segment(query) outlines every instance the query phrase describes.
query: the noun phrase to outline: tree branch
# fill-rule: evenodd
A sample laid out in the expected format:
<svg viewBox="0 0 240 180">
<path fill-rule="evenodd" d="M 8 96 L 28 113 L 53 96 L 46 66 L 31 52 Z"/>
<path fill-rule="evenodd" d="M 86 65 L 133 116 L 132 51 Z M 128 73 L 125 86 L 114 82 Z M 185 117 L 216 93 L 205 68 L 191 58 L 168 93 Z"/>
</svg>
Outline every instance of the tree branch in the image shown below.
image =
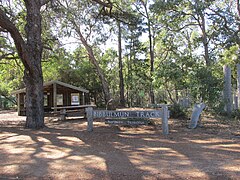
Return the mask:
<svg viewBox="0 0 240 180">
<path fill-rule="evenodd" d="M 40 0 L 41 7 L 42 6 L 46 4 L 52 0 Z"/>
<path fill-rule="evenodd" d="M 9 101 L 10 101 L 14 104 L 17 104 L 17 101 L 14 99 L 7 97 L 9 96 L 1 92 L 0 95 L 2 96 Z"/>
<path fill-rule="evenodd" d="M 9 60 L 18 58 L 13 56 L 16 54 L 14 53 L 6 53 L 8 54 L 4 54 L 0 56 L 0 60 L 5 59 L 9 59 Z M 11 56 L 13 57 L 8 57 Z"/>
<path fill-rule="evenodd" d="M 112 8 L 113 7 L 113 3 L 109 0 L 106 1 L 108 2 L 104 2 L 100 0 L 91 0 L 105 7 Z"/>
<path fill-rule="evenodd" d="M 4 32 L 6 33 L 8 32 L 4 29 L 0 27 L 0 32 Z"/>
<path fill-rule="evenodd" d="M 25 67 L 29 72 L 31 71 L 30 64 L 30 58 L 28 58 L 28 55 L 26 51 L 26 45 L 20 33 L 16 27 L 10 20 L 2 9 L 0 9 L 0 27 L 4 29 L 10 33 L 15 43 L 16 49 L 17 47 L 18 54 L 22 61 Z"/>
</svg>

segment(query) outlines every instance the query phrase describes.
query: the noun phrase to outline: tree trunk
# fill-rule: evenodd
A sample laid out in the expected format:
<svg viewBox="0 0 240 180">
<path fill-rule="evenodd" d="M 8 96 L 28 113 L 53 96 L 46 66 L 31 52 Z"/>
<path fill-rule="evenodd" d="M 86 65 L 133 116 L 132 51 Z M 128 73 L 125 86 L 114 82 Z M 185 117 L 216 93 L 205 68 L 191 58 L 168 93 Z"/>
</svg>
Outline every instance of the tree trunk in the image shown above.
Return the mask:
<svg viewBox="0 0 240 180">
<path fill-rule="evenodd" d="M 176 102 L 178 102 L 179 98 L 178 93 L 178 91 L 175 85 L 175 94 Z"/>
<path fill-rule="evenodd" d="M 211 64 L 209 56 L 209 52 L 208 41 L 207 37 L 206 28 L 205 23 L 206 25 L 205 20 L 205 18 L 203 13 L 200 13 L 201 21 L 201 27 L 200 25 L 202 32 L 202 40 L 204 48 L 204 57 L 206 65 L 206 66 L 210 66 Z"/>
<path fill-rule="evenodd" d="M 95 57 L 92 49 L 82 34 L 82 33 L 79 26 L 78 26 L 74 20 L 71 21 L 73 25 L 74 26 L 76 31 L 79 36 L 81 41 L 88 53 L 89 59 L 92 64 L 93 64 L 96 69 L 98 75 L 101 81 L 104 95 L 104 97 L 106 105 L 110 102 L 111 98 L 110 89 L 109 91 L 109 86 L 102 70 L 98 63 L 96 58 Z"/>
<path fill-rule="evenodd" d="M 223 69 L 224 73 L 224 87 L 223 96 L 225 107 L 225 111 L 226 111 L 228 115 L 230 115 L 232 111 L 232 95 L 231 78 L 231 69 L 228 65 L 224 65 Z"/>
<path fill-rule="evenodd" d="M 238 107 L 240 107 L 240 64 L 237 64 L 237 90 L 238 104 L 239 102 Z"/>
<path fill-rule="evenodd" d="M 240 1 L 238 0 L 237 0 L 236 5 L 237 7 L 238 19 L 240 18 Z M 240 32 L 240 24 L 238 24 L 238 28 Z"/>
<path fill-rule="evenodd" d="M 154 56 L 153 43 L 151 29 L 151 24 L 149 14 L 147 8 L 147 4 L 143 1 L 141 1 L 143 5 L 146 15 L 147 21 L 148 32 L 149 42 L 150 59 L 150 93 L 149 91 L 150 99 L 150 103 L 153 104 L 155 103 L 155 97 L 153 87 L 153 80 L 154 64 Z"/>
<path fill-rule="evenodd" d="M 26 87 L 26 113 L 27 117 L 26 122 L 26 128 L 32 128 L 36 129 L 44 127 L 44 118 L 43 95 L 43 79 L 41 63 L 42 55 L 41 27 L 41 17 L 40 10 L 41 6 L 40 1 L 29 0 L 25 0 L 27 11 L 27 23 L 25 29 L 27 36 L 27 42 L 26 44 L 28 55 L 30 59 L 31 63 L 30 65 L 31 71 L 25 70 L 24 75 L 24 80 Z"/>
<path fill-rule="evenodd" d="M 120 105 L 121 107 L 125 107 L 125 103 L 124 90 L 124 85 L 123 70 L 122 56 L 122 52 L 121 37 L 122 33 L 121 35 L 121 24 L 118 20 L 117 24 L 118 22 L 118 48 L 119 58 L 118 56 L 119 62 L 119 79 L 120 83 L 119 81 L 120 98 Z"/>
<path fill-rule="evenodd" d="M 27 11 L 27 15 L 26 19 L 27 23 L 25 27 L 26 34 L 26 38 L 27 42 L 24 41 L 20 33 L 14 24 L 10 20 L 6 14 L 0 8 L 0 26 L 8 31 L 11 35 L 13 39 L 19 56 L 25 68 L 24 75 L 24 80 L 26 87 L 26 116 L 27 114 L 26 121 L 26 128 L 38 129 L 44 127 L 44 120 L 43 97 L 43 80 L 41 64 L 42 52 L 41 29 L 41 16 L 40 12 L 41 4 L 39 0 L 24 0 Z"/>
<path fill-rule="evenodd" d="M 25 71 L 24 77 L 24 81 L 26 85 L 26 117 L 27 115 L 25 127 L 28 128 L 38 129 L 44 127 L 44 116 L 43 97 L 43 81 L 41 76 L 32 77 Z"/>
</svg>

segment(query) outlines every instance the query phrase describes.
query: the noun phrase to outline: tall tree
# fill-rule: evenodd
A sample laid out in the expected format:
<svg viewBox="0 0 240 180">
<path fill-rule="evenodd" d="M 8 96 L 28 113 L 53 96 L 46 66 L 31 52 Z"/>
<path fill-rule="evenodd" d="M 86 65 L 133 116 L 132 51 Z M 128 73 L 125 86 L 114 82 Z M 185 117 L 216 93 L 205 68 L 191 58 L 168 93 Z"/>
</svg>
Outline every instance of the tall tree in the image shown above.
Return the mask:
<svg viewBox="0 0 240 180">
<path fill-rule="evenodd" d="M 43 98 L 43 79 L 41 62 L 42 56 L 42 48 L 43 50 L 41 35 L 41 14 L 40 10 L 42 6 L 49 2 L 49 0 L 24 0 L 26 11 L 26 22 L 25 29 L 26 37 L 23 37 L 19 30 L 14 23 L 12 18 L 9 17 L 9 13 L 8 9 L 4 7 L 4 2 L 3 4 L 1 0 L 0 17 L 0 24 L 1 28 L 10 33 L 13 39 L 19 56 L 25 68 L 24 73 L 24 80 L 26 87 L 26 116 L 27 114 L 26 123 L 26 128 L 30 128 L 37 129 L 44 127 L 44 121 Z"/>
<path fill-rule="evenodd" d="M 101 31 L 98 28 L 99 23 L 97 21 L 97 16 L 98 6 L 92 4 L 87 1 L 76 1 L 62 0 L 60 4 L 56 9 L 57 13 L 62 15 L 61 22 L 63 29 L 69 34 L 71 34 L 75 36 L 81 43 L 85 48 L 87 52 L 89 57 L 89 61 L 93 64 L 95 68 L 99 78 L 101 81 L 104 94 L 104 98 L 106 103 L 107 103 L 111 100 L 111 96 L 108 82 L 107 81 L 104 73 L 94 53 L 94 40 L 98 39 L 98 36 L 94 38 L 93 34 L 91 34 L 97 30 Z M 108 7 L 107 3 L 101 2 Z M 102 1 L 97 1 L 98 4 Z"/>
<path fill-rule="evenodd" d="M 217 0 L 211 1 L 202 1 L 198 0 L 194 1 L 182 0 L 184 1 L 166 1 L 168 2 L 157 1 L 153 6 L 153 10 L 157 12 L 162 15 L 161 21 L 167 29 L 174 32 L 178 32 L 186 30 L 196 31 L 196 32 L 200 30 L 199 36 L 196 40 L 200 42 L 203 47 L 203 55 L 206 66 L 210 66 L 213 61 L 210 56 L 210 46 L 211 42 L 215 36 L 216 32 L 212 27 L 212 21 L 208 13 L 212 7 L 216 6 L 215 1 Z"/>
<path fill-rule="evenodd" d="M 124 85 L 123 70 L 122 53 L 122 42 L 121 44 L 122 39 L 121 22 L 119 21 L 117 22 L 118 26 L 118 52 L 119 68 L 119 81 L 120 97 L 120 105 L 121 107 L 125 107 L 125 103 L 124 90 Z"/>
<path fill-rule="evenodd" d="M 152 21 L 150 13 L 149 8 L 148 0 L 139 0 L 139 4 L 137 3 L 135 7 L 137 8 L 139 12 L 142 16 L 143 18 L 146 22 L 148 37 L 149 48 L 150 62 L 150 79 L 149 77 L 150 83 L 150 89 L 149 91 L 150 103 L 154 104 L 155 102 L 154 91 L 153 86 L 153 82 L 154 64 L 154 39 L 152 29 L 153 31 L 152 24 L 153 23 Z"/>
</svg>

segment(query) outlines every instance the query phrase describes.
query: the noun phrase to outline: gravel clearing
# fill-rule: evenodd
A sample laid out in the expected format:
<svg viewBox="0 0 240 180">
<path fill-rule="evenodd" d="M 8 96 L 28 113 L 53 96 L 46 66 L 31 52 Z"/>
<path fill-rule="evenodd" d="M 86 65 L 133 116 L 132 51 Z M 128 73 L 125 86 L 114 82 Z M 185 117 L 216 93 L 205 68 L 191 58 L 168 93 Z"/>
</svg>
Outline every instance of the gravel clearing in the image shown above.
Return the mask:
<svg viewBox="0 0 240 180">
<path fill-rule="evenodd" d="M 166 136 L 162 135 L 161 125 L 161 121 L 155 120 L 154 125 L 150 126 L 126 127 L 128 126 L 112 126 L 105 124 L 103 119 L 97 119 L 94 123 L 94 131 L 90 133 L 86 131 L 87 127 L 86 119 L 69 119 L 65 121 L 59 121 L 53 118 L 46 118 L 46 128 L 35 131 L 24 128 L 25 117 L 18 117 L 15 111 L 0 111 L 0 179 L 95 179 L 138 179 L 228 179 L 240 179 L 240 139 L 239 120 L 232 123 L 227 122 L 221 123 L 212 117 L 204 115 L 202 122 L 203 127 L 191 130 L 187 128 L 187 120 L 183 120 L 169 119 L 169 126 L 170 134 Z"/>
</svg>

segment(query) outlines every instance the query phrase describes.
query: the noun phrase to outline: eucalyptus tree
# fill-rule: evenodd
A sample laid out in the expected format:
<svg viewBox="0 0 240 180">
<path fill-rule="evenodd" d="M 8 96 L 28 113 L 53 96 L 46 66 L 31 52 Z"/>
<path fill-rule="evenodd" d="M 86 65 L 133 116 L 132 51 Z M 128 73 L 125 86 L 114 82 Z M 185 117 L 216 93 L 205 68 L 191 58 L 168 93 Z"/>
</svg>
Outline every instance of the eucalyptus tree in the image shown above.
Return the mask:
<svg viewBox="0 0 240 180">
<path fill-rule="evenodd" d="M 0 1 L 0 26 L 2 31 L 10 34 L 14 42 L 18 55 L 22 62 L 24 66 L 24 80 L 26 87 L 26 116 L 27 114 L 26 123 L 25 127 L 36 129 L 44 127 L 44 121 L 43 98 L 43 81 L 41 61 L 42 57 L 42 52 L 43 48 L 41 34 L 42 33 L 41 29 L 41 7 L 47 4 L 51 0 L 32 0 L 16 1 L 13 0 L 9 1 Z M 18 12 L 13 10 L 15 7 L 20 8 L 22 13 L 22 11 L 27 13 L 25 14 L 26 22 L 24 29 L 24 33 L 21 33 L 20 29 L 16 25 L 18 21 Z"/>
<path fill-rule="evenodd" d="M 240 103 L 240 87 L 239 83 L 240 75 L 240 64 L 240 49 L 239 51 L 240 43 L 240 35 L 239 37 L 240 31 L 240 7 L 239 0 L 230 1 L 226 0 L 227 1 L 218 1 L 218 3 L 215 7 L 210 9 L 211 20 L 212 20 L 215 25 L 216 26 L 213 26 L 216 33 L 216 35 L 214 38 L 214 44 L 217 48 L 218 46 L 219 57 L 221 65 L 230 65 L 233 70 L 232 73 L 232 78 L 234 86 L 235 88 L 235 84 L 236 84 L 238 96 L 238 100 Z M 237 83 L 236 81 L 237 78 Z"/>
<path fill-rule="evenodd" d="M 22 65 L 18 62 L 19 60 L 14 57 L 9 56 L 5 59 L 1 59 L 0 64 L 0 96 L 2 96 L 9 101 L 14 103 L 15 105 L 16 103 L 16 101 L 12 99 L 11 92 L 12 90 L 17 88 L 21 88 L 23 87 L 22 80 L 23 73 L 23 69 Z"/>
<path fill-rule="evenodd" d="M 212 48 L 210 52 L 210 46 L 212 42 L 215 37 L 215 30 L 211 27 L 215 25 L 214 24 L 209 13 L 211 9 L 215 7 L 218 2 L 217 0 L 211 1 L 204 1 L 198 0 L 196 1 L 185 0 L 181 1 L 174 1 L 168 2 L 156 1 L 153 7 L 154 11 L 155 11 L 162 15 L 161 21 L 164 23 L 166 28 L 174 32 L 185 31 L 191 31 L 197 33 L 199 30 L 198 36 L 200 37 L 195 39 L 200 41 L 202 45 L 204 53 L 203 55 L 204 59 L 206 65 L 209 66 L 213 63 L 210 56 Z M 160 8 L 163 11 L 159 11 Z"/>
<path fill-rule="evenodd" d="M 162 65 L 158 67 L 161 69 L 163 62 L 168 62 L 169 66 L 164 63 L 165 71 L 175 72 L 174 68 L 176 71 L 181 70 L 177 73 L 183 77 L 179 81 L 178 78 L 174 77 L 174 73 L 158 73 L 158 77 L 168 77 L 168 83 L 170 80 L 172 86 L 176 86 L 181 89 L 182 87 L 189 88 L 194 96 L 199 99 L 201 97 L 204 101 L 212 104 L 216 102 L 219 98 L 221 83 L 219 74 L 222 74 L 221 69 L 217 63 L 219 60 L 219 56 L 225 47 L 223 44 L 230 40 L 228 33 L 224 29 L 224 22 L 228 28 L 232 29 L 237 21 L 232 21 L 233 17 L 229 10 L 234 8 L 229 8 L 228 1 L 196 1 L 185 0 L 181 1 L 156 1 L 151 7 L 152 10 L 158 13 L 159 25 L 163 27 L 162 29 L 163 34 L 158 34 L 157 39 L 158 39 L 156 51 L 158 61 Z M 202 55 L 203 59 L 198 57 Z M 157 79 L 161 82 L 161 78 Z M 234 42 L 230 41 L 229 44 Z"/>
<path fill-rule="evenodd" d="M 154 92 L 153 83 L 154 65 L 154 61 L 155 57 L 154 53 L 155 39 L 155 27 L 156 21 L 154 11 L 152 11 L 149 9 L 150 5 L 150 1 L 148 0 L 137 0 L 134 4 L 134 6 L 137 10 L 140 15 L 140 17 L 141 15 L 143 20 L 142 26 L 147 29 L 146 30 L 148 35 L 148 41 L 149 45 L 148 45 L 150 61 L 150 76 L 149 74 L 150 86 L 149 93 L 150 97 L 150 101 L 151 103 L 155 103 Z"/>
<path fill-rule="evenodd" d="M 186 34 L 176 33 L 171 33 L 166 29 L 161 31 L 156 37 L 157 41 L 156 42 L 155 54 L 156 52 L 156 70 L 155 75 L 156 87 L 159 89 L 164 89 L 167 93 L 171 102 L 175 104 L 178 99 L 178 91 L 187 89 L 189 87 L 188 80 L 188 73 L 190 73 L 192 68 L 196 65 L 195 60 L 191 52 L 191 43 L 189 39 L 189 35 L 187 31 Z M 172 97 L 174 93 L 177 97 Z"/>
<path fill-rule="evenodd" d="M 214 7 L 210 7 L 209 10 L 208 15 L 212 22 L 215 26 L 211 26 L 213 27 L 216 33 L 216 35 L 214 38 L 215 44 L 221 47 L 228 48 L 237 44 L 240 45 L 240 39 L 239 35 L 240 31 L 240 7 L 239 0 L 231 1 L 227 0 L 225 1 L 215 1 L 217 2 Z"/>
<path fill-rule="evenodd" d="M 54 7 L 59 21 L 55 24 L 61 25 L 61 29 L 66 32 L 67 35 L 72 36 L 78 39 L 80 43 L 84 46 L 88 54 L 89 60 L 94 66 L 98 75 L 98 76 L 101 81 L 104 94 L 104 98 L 106 103 L 111 100 L 111 96 L 108 82 L 107 81 L 102 69 L 99 64 L 99 61 L 94 53 L 94 49 L 98 44 L 98 43 L 106 40 L 106 36 L 103 34 L 107 32 L 104 27 L 102 23 L 98 21 L 98 14 L 100 7 L 99 3 L 104 4 L 108 4 L 101 1 L 95 3 L 88 1 L 80 1 L 62 0 L 58 0 L 58 6 Z"/>
<path fill-rule="evenodd" d="M 124 36 L 123 31 L 125 31 L 127 26 L 132 26 L 136 25 L 139 21 L 139 18 L 132 8 L 131 6 L 132 2 L 130 1 L 115 1 L 112 5 L 111 9 L 110 11 L 106 11 L 106 9 L 102 9 L 101 12 L 102 17 L 103 21 L 110 21 L 112 22 L 111 29 L 115 29 L 114 23 L 116 26 L 117 32 L 114 32 L 117 34 L 118 40 L 118 51 L 119 81 L 119 88 L 120 106 L 124 107 L 125 105 L 125 86 L 123 72 L 123 68 L 124 64 L 123 59 L 123 51 L 122 40 L 124 40 Z"/>
<path fill-rule="evenodd" d="M 119 70 L 119 76 L 120 84 L 119 82 L 120 94 L 120 105 L 123 107 L 125 107 L 125 103 L 124 90 L 124 85 L 123 70 L 122 54 L 122 35 L 121 22 L 119 21 L 117 22 L 118 28 L 118 48 Z"/>
<path fill-rule="evenodd" d="M 0 32 L 0 81 L 0 96 L 3 96 L 7 98 L 12 90 L 18 88 L 22 88 L 21 84 L 23 73 L 23 68 L 21 63 L 19 59 L 14 45 L 12 45 L 11 39 L 7 36 L 10 36 L 5 32 Z"/>
<path fill-rule="evenodd" d="M 147 49 L 141 41 L 140 43 L 140 38 L 143 30 L 141 25 L 141 21 L 142 20 L 138 19 L 135 24 L 127 25 L 125 25 L 125 28 L 123 32 L 123 38 L 125 42 L 125 58 L 126 64 L 125 69 L 126 79 L 127 101 L 129 106 L 134 106 L 133 102 L 135 97 L 141 92 L 139 91 L 144 92 L 149 91 L 149 86 L 150 86 L 149 82 L 150 82 L 148 74 L 149 64 L 146 59 L 144 55 L 146 54 Z"/>
</svg>

